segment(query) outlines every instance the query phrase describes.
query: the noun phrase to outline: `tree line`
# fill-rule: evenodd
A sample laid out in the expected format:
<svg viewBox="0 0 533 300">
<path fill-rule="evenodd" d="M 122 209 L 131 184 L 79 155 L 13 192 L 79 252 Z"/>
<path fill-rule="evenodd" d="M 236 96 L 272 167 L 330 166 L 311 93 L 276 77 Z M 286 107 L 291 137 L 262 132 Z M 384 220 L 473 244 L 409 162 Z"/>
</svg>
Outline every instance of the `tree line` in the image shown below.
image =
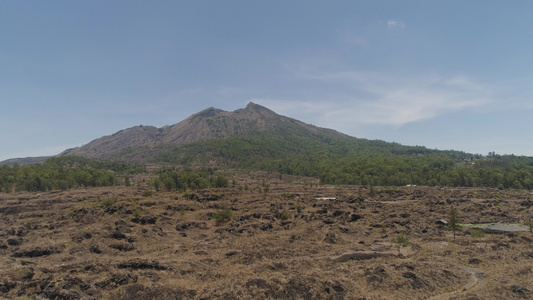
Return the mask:
<svg viewBox="0 0 533 300">
<path fill-rule="evenodd" d="M 533 157 L 506 155 L 498 155 L 493 152 L 486 156 L 451 150 L 447 151 L 434 150 L 419 146 L 404 146 L 399 144 L 361 139 L 346 139 L 327 137 L 320 139 L 297 136 L 285 136 L 269 134 L 262 135 L 209 140 L 174 148 L 155 157 L 154 162 L 164 162 L 187 166 L 207 164 L 213 161 L 230 168 L 276 172 L 286 174 L 316 177 L 326 184 L 380 185 L 399 186 L 411 184 L 432 186 L 513 188 L 520 189 L 533 189 Z"/>
<path fill-rule="evenodd" d="M 150 183 L 157 191 L 163 190 L 170 191 L 182 191 L 202 189 L 214 187 L 217 188 L 229 187 L 229 182 L 227 178 L 220 174 L 215 176 L 212 170 L 206 170 L 194 171 L 190 169 L 184 169 L 182 170 L 167 170 L 160 172 L 159 176 L 151 180 Z"/>
<path fill-rule="evenodd" d="M 11 192 L 28 191 L 33 192 L 37 191 L 64 190 L 72 188 L 87 187 L 112 186 L 117 185 L 122 183 L 122 177 L 131 174 L 146 172 L 144 167 L 132 164 L 116 162 L 99 162 L 80 157 L 71 156 L 50 158 L 45 163 L 22 166 L 17 165 L 13 166 L 0 166 L 0 192 Z"/>
</svg>

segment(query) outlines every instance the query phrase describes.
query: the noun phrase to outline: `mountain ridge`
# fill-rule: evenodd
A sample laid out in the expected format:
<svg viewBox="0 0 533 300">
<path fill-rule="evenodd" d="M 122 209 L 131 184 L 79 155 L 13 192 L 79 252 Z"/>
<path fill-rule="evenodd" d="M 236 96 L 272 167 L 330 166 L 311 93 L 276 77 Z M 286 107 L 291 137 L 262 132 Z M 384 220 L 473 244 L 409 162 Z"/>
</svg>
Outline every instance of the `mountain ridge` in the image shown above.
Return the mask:
<svg viewBox="0 0 533 300">
<path fill-rule="evenodd" d="M 158 128 L 151 126 L 140 125 L 121 130 L 113 134 L 96 139 L 82 146 L 65 150 L 58 156 L 73 155 L 99 160 L 130 160 L 145 161 L 148 155 L 129 155 L 125 153 L 151 152 L 159 152 L 171 147 L 180 146 L 211 139 L 218 139 L 239 136 L 248 136 L 268 132 L 274 132 L 279 134 L 300 135 L 314 137 L 333 136 L 344 137 L 348 136 L 331 129 L 322 128 L 280 115 L 263 106 L 251 102 L 245 107 L 231 112 L 211 107 L 192 115 L 180 122 L 173 125 L 168 125 Z"/>
</svg>

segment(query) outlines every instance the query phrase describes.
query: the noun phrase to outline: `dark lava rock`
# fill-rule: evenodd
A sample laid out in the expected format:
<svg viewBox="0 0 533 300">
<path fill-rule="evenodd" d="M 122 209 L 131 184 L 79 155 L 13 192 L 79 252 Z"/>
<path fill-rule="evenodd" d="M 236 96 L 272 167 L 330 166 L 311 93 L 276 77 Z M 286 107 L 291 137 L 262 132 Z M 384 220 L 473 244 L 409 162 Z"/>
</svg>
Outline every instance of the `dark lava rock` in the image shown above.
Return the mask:
<svg viewBox="0 0 533 300">
<path fill-rule="evenodd" d="M 473 258 L 469 260 L 468 263 L 471 264 L 477 265 L 481 263 L 482 262 L 481 260 L 476 258 Z"/>
<path fill-rule="evenodd" d="M 31 257 L 29 258 L 44 256 L 50 255 L 54 253 L 56 253 L 56 251 L 51 249 L 46 249 L 37 248 L 30 250 L 26 251 L 16 252 L 11 256 L 16 257 Z"/>
<path fill-rule="evenodd" d="M 94 245 L 92 246 L 91 246 L 89 250 L 90 250 L 91 253 L 99 254 L 103 253 L 102 252 L 98 245 Z"/>
<path fill-rule="evenodd" d="M 157 220 L 157 218 L 156 217 L 148 216 L 144 216 L 140 217 L 136 217 L 131 220 L 132 222 L 141 224 L 142 225 L 151 224 L 155 224 Z"/>
<path fill-rule="evenodd" d="M 273 225 L 271 223 L 268 223 L 264 224 L 261 228 L 262 231 L 265 231 L 273 229 Z"/>
<path fill-rule="evenodd" d="M 138 260 L 133 260 L 128 262 L 120 263 L 117 267 L 122 269 L 126 268 L 131 269 L 142 269 L 161 270 L 166 270 L 173 271 L 174 269 L 170 266 L 161 265 L 158 261 L 154 261 Z"/>
<path fill-rule="evenodd" d="M 362 216 L 357 214 L 353 214 L 350 216 L 350 220 L 348 221 L 353 222 L 357 221 L 362 218 Z"/>
<path fill-rule="evenodd" d="M 128 274 L 113 274 L 111 277 L 103 281 L 95 283 L 95 286 L 101 289 L 113 289 L 119 286 L 137 282 L 137 277 L 136 275 Z"/>
<path fill-rule="evenodd" d="M 344 299 L 345 289 L 339 282 L 331 283 L 327 282 L 325 285 L 324 291 L 328 294 L 330 295 L 332 294 L 336 294 L 336 297 L 332 298 L 335 299 Z"/>
<path fill-rule="evenodd" d="M 5 283 L 0 283 L 0 293 L 4 293 L 4 294 L 8 293 L 8 292 L 16 287 L 17 283 L 15 282 L 3 282 Z"/>
<path fill-rule="evenodd" d="M 126 238 L 125 234 L 121 233 L 123 232 L 117 231 L 115 231 L 108 236 L 110 238 L 117 239 L 121 240 L 119 239 L 124 239 Z"/>
<path fill-rule="evenodd" d="M 341 255 L 332 259 L 336 262 L 346 262 L 352 260 L 365 260 L 372 259 L 378 257 L 378 254 L 374 252 L 361 252 L 353 251 Z"/>
<path fill-rule="evenodd" d="M 410 286 L 411 284 L 411 288 L 416 289 L 420 289 L 428 285 L 427 284 L 425 281 L 418 277 L 414 273 L 410 272 L 406 272 L 401 275 L 405 278 L 410 279 L 411 279 Z"/>
<path fill-rule="evenodd" d="M 69 290 L 65 290 L 58 288 L 54 288 L 53 283 L 47 287 L 44 293 L 45 296 L 49 299 L 54 299 L 71 300 L 80 299 L 80 295 L 75 291 Z"/>
<path fill-rule="evenodd" d="M 519 296 L 519 297 L 527 299 L 530 299 L 531 296 L 533 296 L 533 292 L 526 288 L 516 285 L 512 285 L 510 288 L 511 291 Z"/>
<path fill-rule="evenodd" d="M 389 277 L 389 276 L 386 270 L 383 266 L 379 265 L 371 269 L 367 269 L 364 274 L 367 280 L 368 284 L 375 286 L 383 283 L 385 279 Z"/>
<path fill-rule="evenodd" d="M 301 236 L 295 235 L 294 234 L 289 238 L 289 242 L 292 243 L 295 241 L 304 239 Z"/>
<path fill-rule="evenodd" d="M 336 210 L 333 214 L 333 217 L 339 217 L 349 215 L 349 212 L 340 210 Z"/>
<path fill-rule="evenodd" d="M 328 232 L 325 237 L 324 242 L 332 244 L 336 244 L 342 241 L 342 239 L 336 234 L 332 232 Z"/>
<path fill-rule="evenodd" d="M 13 246 L 17 246 L 21 245 L 23 241 L 22 238 L 11 238 L 7 240 L 8 245 Z"/>
<path fill-rule="evenodd" d="M 227 258 L 232 257 L 240 253 L 239 251 L 229 251 L 231 252 L 227 252 L 225 255 Z"/>
<path fill-rule="evenodd" d="M 76 243 L 80 243 L 84 240 L 83 236 L 73 236 L 72 239 L 72 241 Z"/>
<path fill-rule="evenodd" d="M 117 249 L 117 250 L 126 252 L 131 251 L 135 249 L 134 245 L 127 243 L 123 243 L 125 244 L 113 244 L 109 246 L 112 248 Z"/>
</svg>

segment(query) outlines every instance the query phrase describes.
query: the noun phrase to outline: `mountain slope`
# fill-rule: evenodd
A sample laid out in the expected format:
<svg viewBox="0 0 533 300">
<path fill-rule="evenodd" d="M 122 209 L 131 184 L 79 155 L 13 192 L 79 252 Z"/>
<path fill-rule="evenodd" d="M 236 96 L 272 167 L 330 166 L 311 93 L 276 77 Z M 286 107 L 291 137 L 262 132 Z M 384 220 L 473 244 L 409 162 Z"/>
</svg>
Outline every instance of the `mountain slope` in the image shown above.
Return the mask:
<svg viewBox="0 0 533 300">
<path fill-rule="evenodd" d="M 138 126 L 120 131 L 110 136 L 106 136 L 95 140 L 81 147 L 66 150 L 59 156 L 74 155 L 100 160 L 122 160 L 147 161 L 153 155 L 173 147 L 190 144 L 211 139 L 218 139 L 251 136 L 267 132 L 275 134 L 299 136 L 321 139 L 328 137 L 346 138 L 347 136 L 330 129 L 319 128 L 290 118 L 279 115 L 264 107 L 250 102 L 246 108 L 237 110 L 233 112 L 229 112 L 213 108 L 209 108 L 191 116 L 178 124 L 158 128 L 151 126 Z"/>
</svg>

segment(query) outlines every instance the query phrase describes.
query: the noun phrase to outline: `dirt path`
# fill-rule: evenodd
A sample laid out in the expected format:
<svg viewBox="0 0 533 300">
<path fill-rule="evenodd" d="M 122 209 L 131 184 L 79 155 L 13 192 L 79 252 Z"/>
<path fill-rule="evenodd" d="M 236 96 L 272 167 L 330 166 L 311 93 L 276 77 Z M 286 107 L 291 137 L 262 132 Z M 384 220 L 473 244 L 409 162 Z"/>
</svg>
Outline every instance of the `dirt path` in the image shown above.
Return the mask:
<svg viewBox="0 0 533 300">
<path fill-rule="evenodd" d="M 484 273 L 477 269 L 467 266 L 459 264 L 453 264 L 457 267 L 461 269 L 469 274 L 469 279 L 464 286 L 456 290 L 450 292 L 438 294 L 431 297 L 427 298 L 427 300 L 440 300 L 449 299 L 456 296 L 464 295 L 480 288 L 485 284 L 485 277 Z M 434 262 L 427 262 L 428 264 L 441 265 L 445 265 L 445 264 Z"/>
</svg>

